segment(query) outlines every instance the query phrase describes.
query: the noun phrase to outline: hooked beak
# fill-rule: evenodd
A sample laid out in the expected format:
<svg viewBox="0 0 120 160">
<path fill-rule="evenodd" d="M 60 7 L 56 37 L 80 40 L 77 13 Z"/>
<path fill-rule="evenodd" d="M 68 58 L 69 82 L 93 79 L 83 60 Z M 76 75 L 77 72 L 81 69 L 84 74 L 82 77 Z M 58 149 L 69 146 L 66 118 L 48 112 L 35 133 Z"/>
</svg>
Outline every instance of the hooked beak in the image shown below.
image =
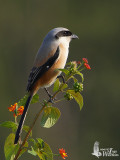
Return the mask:
<svg viewBox="0 0 120 160">
<path fill-rule="evenodd" d="M 72 39 L 79 39 L 79 37 L 77 35 L 73 34 L 72 33 L 72 37 L 71 35 Z"/>
</svg>

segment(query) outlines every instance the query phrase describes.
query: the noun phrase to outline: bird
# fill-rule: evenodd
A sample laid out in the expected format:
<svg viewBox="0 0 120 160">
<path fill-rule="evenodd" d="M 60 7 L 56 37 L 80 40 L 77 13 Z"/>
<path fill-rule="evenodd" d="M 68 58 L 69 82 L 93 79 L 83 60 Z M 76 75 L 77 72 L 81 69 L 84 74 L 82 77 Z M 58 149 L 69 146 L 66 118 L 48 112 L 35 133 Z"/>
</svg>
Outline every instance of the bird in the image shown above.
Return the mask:
<svg viewBox="0 0 120 160">
<path fill-rule="evenodd" d="M 27 113 L 29 106 L 33 96 L 36 94 L 40 87 L 41 88 L 45 88 L 49 96 L 51 96 L 50 95 L 47 90 L 47 88 L 51 86 L 54 83 L 58 76 L 60 76 L 61 72 L 61 71 L 57 69 L 62 69 L 64 68 L 68 57 L 69 49 L 69 45 L 72 39 L 78 39 L 78 36 L 72 33 L 69 29 L 61 27 L 57 27 L 49 31 L 48 33 L 43 40 L 43 41 L 38 51 L 34 61 L 33 66 L 29 75 L 27 87 L 28 97 L 26 103 L 24 107 L 24 110 L 19 123 L 16 133 L 14 144 L 17 144 L 19 140 Z"/>
</svg>

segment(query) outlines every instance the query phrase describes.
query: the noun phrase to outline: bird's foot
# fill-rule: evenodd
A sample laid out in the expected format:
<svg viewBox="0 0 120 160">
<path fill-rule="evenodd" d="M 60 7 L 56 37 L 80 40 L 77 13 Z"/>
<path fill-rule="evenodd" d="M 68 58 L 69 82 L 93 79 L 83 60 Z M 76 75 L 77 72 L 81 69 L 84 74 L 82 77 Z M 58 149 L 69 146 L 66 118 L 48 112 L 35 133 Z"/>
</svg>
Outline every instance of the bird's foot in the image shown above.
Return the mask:
<svg viewBox="0 0 120 160">
<path fill-rule="evenodd" d="M 48 102 L 53 103 L 55 102 L 53 101 L 57 99 L 52 97 L 54 96 L 52 95 L 51 95 L 47 89 L 46 87 L 45 90 L 47 93 L 50 99 L 49 98 Z"/>
<path fill-rule="evenodd" d="M 48 101 L 49 102 L 53 104 L 54 104 L 54 102 L 55 98 L 54 100 L 52 95 Z"/>
</svg>

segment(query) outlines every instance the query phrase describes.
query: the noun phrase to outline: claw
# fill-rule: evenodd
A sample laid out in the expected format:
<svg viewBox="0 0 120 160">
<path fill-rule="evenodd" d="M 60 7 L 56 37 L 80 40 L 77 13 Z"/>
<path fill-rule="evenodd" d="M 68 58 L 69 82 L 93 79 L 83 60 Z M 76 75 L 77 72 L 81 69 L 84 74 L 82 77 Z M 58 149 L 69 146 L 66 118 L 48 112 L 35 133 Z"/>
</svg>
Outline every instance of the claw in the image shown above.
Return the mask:
<svg viewBox="0 0 120 160">
<path fill-rule="evenodd" d="M 48 101 L 52 103 L 54 103 L 54 100 L 56 100 L 56 98 L 53 98 L 53 97 L 49 92 L 46 87 L 45 90 L 47 93 L 50 99 Z"/>
<path fill-rule="evenodd" d="M 52 97 L 47 101 L 49 102 L 53 104 L 54 104 L 54 99 L 52 99 Z"/>
</svg>

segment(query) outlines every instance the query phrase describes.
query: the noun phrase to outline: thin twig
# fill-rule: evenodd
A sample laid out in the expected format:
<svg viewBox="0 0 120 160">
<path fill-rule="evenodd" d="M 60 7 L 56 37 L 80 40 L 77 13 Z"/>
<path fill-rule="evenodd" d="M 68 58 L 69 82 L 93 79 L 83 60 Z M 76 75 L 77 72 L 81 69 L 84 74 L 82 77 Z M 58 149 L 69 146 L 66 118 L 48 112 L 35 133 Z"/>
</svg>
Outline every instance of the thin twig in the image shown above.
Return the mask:
<svg viewBox="0 0 120 160">
<path fill-rule="evenodd" d="M 54 101 L 54 103 L 57 103 L 62 101 L 66 99 L 64 98 L 62 98 L 62 99 Z"/>
</svg>

